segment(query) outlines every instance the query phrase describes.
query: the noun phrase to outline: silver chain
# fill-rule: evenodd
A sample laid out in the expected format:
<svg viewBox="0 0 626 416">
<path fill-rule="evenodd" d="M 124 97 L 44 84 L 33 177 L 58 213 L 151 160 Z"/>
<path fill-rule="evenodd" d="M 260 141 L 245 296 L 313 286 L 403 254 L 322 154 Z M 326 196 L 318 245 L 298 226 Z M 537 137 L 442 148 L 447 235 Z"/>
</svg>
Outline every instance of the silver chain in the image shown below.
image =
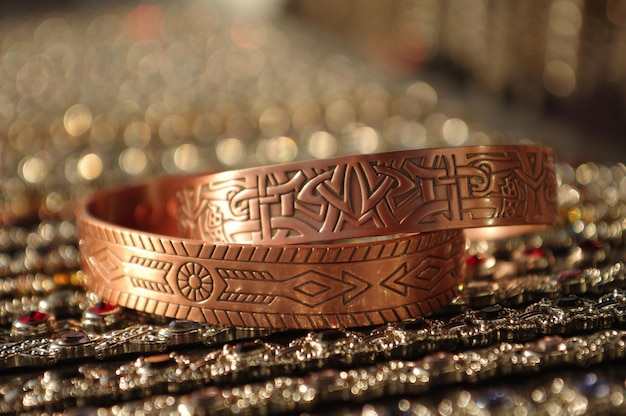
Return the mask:
<svg viewBox="0 0 626 416">
<path fill-rule="evenodd" d="M 528 343 L 498 342 L 488 347 L 450 352 L 439 351 L 415 360 L 387 360 L 377 363 L 340 368 L 346 362 L 345 353 L 333 368 L 300 372 L 311 367 L 322 367 L 334 358 L 342 355 L 340 345 L 354 347 L 353 340 L 333 343 L 333 347 L 312 342 L 297 348 L 295 354 L 284 354 L 284 350 L 273 344 L 258 342 L 251 344 L 225 345 L 222 349 L 201 355 L 175 352 L 140 357 L 121 364 L 104 366 L 85 364 L 71 370 L 48 371 L 23 383 L 6 383 L 0 387 L 6 396 L 0 409 L 4 412 L 19 412 L 40 410 L 55 411 L 74 406 L 83 407 L 95 403 L 102 405 L 150 396 L 148 400 L 116 407 L 145 407 L 148 401 L 154 413 L 164 414 L 174 407 L 185 414 L 262 414 L 292 411 L 308 411 L 322 404 L 340 401 L 362 403 L 386 397 L 421 395 L 438 387 L 482 383 L 496 378 L 536 373 L 551 368 L 570 366 L 583 368 L 625 358 L 626 331 L 611 329 L 584 335 L 564 338 L 556 335 L 546 336 Z M 301 361 L 294 355 L 305 355 L 309 359 Z M 168 400 L 159 395 L 177 395 Z"/>
</svg>

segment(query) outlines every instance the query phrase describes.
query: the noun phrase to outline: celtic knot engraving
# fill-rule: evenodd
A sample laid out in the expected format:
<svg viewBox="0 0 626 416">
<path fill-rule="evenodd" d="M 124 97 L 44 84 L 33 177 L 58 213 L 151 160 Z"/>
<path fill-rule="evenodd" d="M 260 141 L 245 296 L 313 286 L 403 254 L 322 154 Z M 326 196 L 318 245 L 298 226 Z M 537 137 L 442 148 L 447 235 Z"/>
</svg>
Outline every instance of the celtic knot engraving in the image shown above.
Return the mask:
<svg viewBox="0 0 626 416">
<path fill-rule="evenodd" d="M 331 162 L 316 161 L 208 175 L 202 184 L 184 189 L 178 194 L 180 206 L 179 219 L 183 235 L 215 242 L 257 242 L 277 244 L 319 241 L 372 235 L 497 225 L 550 223 L 556 219 L 555 178 L 551 152 L 546 148 L 530 146 L 491 146 L 463 148 L 432 149 L 335 159 Z"/>
<path fill-rule="evenodd" d="M 500 214 L 501 218 L 512 218 L 516 216 L 524 200 L 522 192 L 519 188 L 518 183 L 515 179 L 509 176 L 504 178 L 500 187 L 500 191 L 503 197 Z"/>
<path fill-rule="evenodd" d="M 387 209 L 385 199 L 393 188 L 397 188 L 399 183 L 407 184 L 398 178 L 397 172 L 380 170 L 368 163 L 359 163 L 352 165 L 338 165 L 334 170 L 325 172 L 305 183 L 296 199 L 303 204 L 309 204 L 326 210 L 326 215 L 323 220 L 322 232 L 326 230 L 332 231 L 342 229 L 345 223 L 357 226 L 370 221 L 377 226 L 386 226 L 385 220 L 392 215 Z"/>
</svg>

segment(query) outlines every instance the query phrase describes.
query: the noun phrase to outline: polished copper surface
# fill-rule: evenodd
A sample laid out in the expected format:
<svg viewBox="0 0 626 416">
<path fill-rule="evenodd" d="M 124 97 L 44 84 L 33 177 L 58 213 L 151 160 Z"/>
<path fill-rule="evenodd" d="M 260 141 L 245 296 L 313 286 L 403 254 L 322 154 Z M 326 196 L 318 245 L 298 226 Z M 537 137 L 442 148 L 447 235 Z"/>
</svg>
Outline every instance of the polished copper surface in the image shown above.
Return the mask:
<svg viewBox="0 0 626 416">
<path fill-rule="evenodd" d="M 172 177 L 153 181 L 146 184 L 97 193 L 77 210 L 82 268 L 87 276 L 86 287 L 113 304 L 175 318 L 238 326 L 280 328 L 320 328 L 365 326 L 390 322 L 427 314 L 447 304 L 460 290 L 464 274 L 465 239 L 461 230 L 405 235 L 398 238 L 333 244 L 276 246 L 212 243 L 174 237 L 178 212 L 174 192 L 184 179 Z"/>
<path fill-rule="evenodd" d="M 318 328 L 368 326 L 428 314 L 447 304 L 460 291 L 464 276 L 464 227 L 509 226 L 516 232 L 556 221 L 556 182 L 551 150 L 536 146 L 478 146 L 362 155 L 192 176 L 161 178 L 145 184 L 97 193 L 77 211 L 82 265 L 88 276 L 86 287 L 113 304 L 170 317 L 239 326 L 279 328 Z"/>
<path fill-rule="evenodd" d="M 314 242 L 383 235 L 490 226 L 539 225 L 554 223 L 557 219 L 556 198 L 556 180 L 552 151 L 547 147 L 525 145 L 434 148 L 316 160 L 200 175 L 180 185 L 178 218 L 181 235 L 207 242 L 235 242 L 277 245 Z"/>
</svg>

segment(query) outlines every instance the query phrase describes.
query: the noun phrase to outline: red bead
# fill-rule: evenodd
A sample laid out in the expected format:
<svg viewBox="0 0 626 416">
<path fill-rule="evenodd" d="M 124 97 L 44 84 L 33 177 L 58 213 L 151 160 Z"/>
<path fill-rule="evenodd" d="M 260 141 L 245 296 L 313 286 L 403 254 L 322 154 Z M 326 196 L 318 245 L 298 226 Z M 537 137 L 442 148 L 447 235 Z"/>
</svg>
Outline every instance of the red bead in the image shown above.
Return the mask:
<svg viewBox="0 0 626 416">
<path fill-rule="evenodd" d="M 23 315 L 18 318 L 19 322 L 26 324 L 35 324 L 44 322 L 48 319 L 50 315 L 49 314 L 38 311 L 32 311 L 27 314 Z"/>
<path fill-rule="evenodd" d="M 544 257 L 546 256 L 546 252 L 544 248 L 537 247 L 535 248 L 528 248 L 524 250 L 524 254 L 529 257 Z"/>
<path fill-rule="evenodd" d="M 604 246 L 602 242 L 595 240 L 584 240 L 586 241 L 582 241 L 579 245 L 580 248 L 586 251 L 596 251 L 601 249 L 605 247 Z"/>
<path fill-rule="evenodd" d="M 476 266 L 484 263 L 486 260 L 485 256 L 480 254 L 475 254 L 477 255 L 468 255 L 467 259 L 466 260 L 466 264 L 469 266 Z"/>
<path fill-rule="evenodd" d="M 116 305 L 111 304 L 107 302 L 102 301 L 97 304 L 89 308 L 89 311 L 95 314 L 100 314 L 98 315 L 110 313 L 118 308 Z"/>
<path fill-rule="evenodd" d="M 565 282 L 569 280 L 579 280 L 584 275 L 583 271 L 575 269 L 571 269 L 569 270 L 565 270 L 559 273 L 558 272 L 557 279 L 559 282 Z"/>
</svg>

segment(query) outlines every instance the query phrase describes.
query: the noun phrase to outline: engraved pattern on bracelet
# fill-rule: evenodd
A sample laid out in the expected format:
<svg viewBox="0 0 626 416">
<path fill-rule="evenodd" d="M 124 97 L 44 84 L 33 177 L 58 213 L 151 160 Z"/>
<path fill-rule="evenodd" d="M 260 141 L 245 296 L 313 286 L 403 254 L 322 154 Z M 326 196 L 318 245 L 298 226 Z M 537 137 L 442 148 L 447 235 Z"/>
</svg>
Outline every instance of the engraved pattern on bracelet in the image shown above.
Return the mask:
<svg viewBox="0 0 626 416">
<path fill-rule="evenodd" d="M 621 262 L 599 269 L 589 269 L 588 275 L 596 276 L 580 295 L 592 295 L 609 282 L 620 288 L 606 293 L 595 300 L 580 297 L 568 292 L 569 285 L 559 287 L 554 300 L 542 299 L 520 309 L 505 308 L 496 304 L 479 309 L 470 309 L 450 318 L 418 318 L 382 325 L 366 332 L 329 329 L 311 332 L 301 337 L 296 337 L 280 348 L 271 348 L 276 354 L 266 360 L 268 366 L 288 367 L 300 371 L 338 366 L 347 367 L 376 361 L 421 356 L 439 351 L 451 352 L 469 348 L 482 348 L 501 342 L 528 342 L 543 336 L 567 336 L 613 328 L 623 328 L 626 324 L 626 267 Z M 144 314 L 101 302 L 84 308 L 80 321 L 56 319 L 41 309 L 28 309 L 18 313 L 14 323 L 15 329 L 1 335 L 0 368 L 31 367 L 45 367 L 77 357 L 107 360 L 120 355 L 158 353 L 174 348 L 204 345 L 212 348 L 227 342 L 238 341 L 221 350 L 232 359 L 234 351 L 250 356 L 261 347 L 244 342 L 247 339 L 279 335 L 286 343 L 290 333 L 215 325 L 183 320 L 167 322 L 162 317 Z M 67 306 L 83 301 L 85 295 L 75 292 L 62 297 Z M 108 320 L 101 325 L 95 324 L 97 315 Z M 48 304 L 55 294 L 39 302 L 42 307 Z M 505 303 L 515 301 L 503 297 L 498 300 Z M 560 273 L 548 277 L 557 280 Z M 530 291 L 539 290 L 529 286 Z M 67 309 L 59 305 L 58 310 Z"/>
<path fill-rule="evenodd" d="M 461 231 L 455 230 L 410 236 L 385 241 L 328 247 L 306 246 L 274 247 L 224 246 L 207 244 L 131 232 L 92 222 L 79 215 L 78 224 L 81 231 L 80 249 L 84 268 L 88 276 L 87 287 L 109 302 L 122 306 L 179 319 L 188 319 L 227 325 L 278 328 L 325 328 L 375 325 L 425 315 L 446 305 L 456 296 L 462 283 L 465 240 Z"/>
<path fill-rule="evenodd" d="M 507 242 L 505 253 L 495 244 L 496 263 L 485 262 L 480 281 L 470 281 L 471 290 L 467 290 L 446 309 L 448 314 L 474 307 L 450 319 L 422 318 L 381 326 L 369 332 L 323 331 L 296 338 L 281 348 L 272 347 L 270 334 L 254 329 L 215 326 L 186 321 L 173 321 L 170 325 L 151 322 L 160 318 L 131 311 L 104 305 L 84 306 L 85 296 L 79 292 L 47 292 L 59 288 L 53 275 L 22 275 L 6 278 L 2 287 L 5 298 L 19 292 L 23 297 L 6 302 L 12 306 L 0 312 L 7 323 L 29 314 L 22 321 L 54 331 L 47 333 L 20 327 L 20 331 L 0 330 L 2 340 L 1 369 L 29 368 L 13 375 L 9 372 L 0 383 L 4 399 L 0 404 L 0 414 L 66 410 L 68 414 L 93 410 L 101 414 L 139 413 L 164 414 L 201 414 L 209 407 L 212 414 L 259 414 L 319 410 L 318 405 L 346 401 L 375 405 L 371 400 L 397 397 L 404 410 L 408 400 L 419 415 L 438 392 L 444 396 L 440 403 L 445 409 L 455 397 L 453 388 L 433 390 L 435 386 L 490 380 L 494 377 L 530 373 L 535 381 L 543 369 L 577 365 L 586 367 L 623 359 L 625 353 L 623 329 L 626 324 L 626 274 L 623 239 L 613 238 L 609 244 L 573 244 L 558 231 L 541 234 L 542 247 L 516 251 L 524 246 L 517 239 Z M 563 395 L 560 400 L 571 401 L 577 380 L 568 380 L 559 369 L 545 401 L 531 402 L 531 391 L 514 390 L 526 411 L 553 409 L 550 395 Z M 607 396 L 582 389 L 590 409 L 623 410 L 623 401 L 606 402 Z M 194 367 L 205 362 L 198 355 L 162 354 L 171 349 L 197 352 L 202 357 L 213 357 L 208 372 L 184 371 L 186 358 L 193 359 Z M 265 370 L 254 364 L 248 372 L 244 363 L 264 350 L 270 353 Z M 58 319 L 50 321 L 49 313 L 75 317 L 80 311 L 85 311 L 80 326 Z M 615 398 L 624 397 L 623 378 L 615 380 Z M 92 314 L 100 313 L 112 319 L 97 325 Z M 270 348 L 244 340 L 261 336 Z M 463 409 L 473 410 L 464 386 Z M 556 260 L 537 262 L 538 257 L 549 258 L 553 247 Z M 598 388 L 605 389 L 602 381 L 606 374 L 598 371 Z M 62 271 L 62 263 L 53 263 L 49 272 Z M 78 373 L 73 362 L 77 357 L 84 361 Z M 229 373 L 219 363 L 224 362 L 237 371 Z M 209 374 L 220 374 L 220 382 L 215 384 Z M 93 407 L 70 409 L 73 405 Z M 589 296 L 584 300 L 570 295 Z M 70 271 L 61 281 L 69 281 Z M 537 241 L 534 235 L 526 243 Z"/>
<path fill-rule="evenodd" d="M 3 368 L 28 367 L 46 367 L 76 358 L 106 360 L 128 354 L 149 354 L 111 367 L 93 363 L 82 365 L 76 373 L 52 369 L 18 386 L 3 384 L 2 391 L 19 388 L 9 396 L 19 398 L 19 405 L 14 401 L 4 402 L 0 411 L 5 412 L 57 409 L 72 403 L 81 407 L 95 401 L 101 405 L 166 392 L 182 394 L 174 400 L 194 413 L 210 399 L 231 397 L 234 401 L 226 409 L 264 413 L 269 408 L 277 411 L 306 410 L 311 406 L 338 400 L 365 402 L 381 397 L 426 393 L 436 386 L 488 380 L 499 375 L 522 374 L 565 365 L 587 366 L 624 358 L 624 332 L 612 328 L 624 326 L 625 295 L 622 291 L 608 292 L 597 301 L 566 295 L 566 290 L 574 289 L 593 294 L 611 287 L 626 287 L 625 265 L 619 262 L 599 269 L 588 269 L 581 274 L 589 278 L 589 285 L 564 285 L 557 290 L 559 298 L 552 301 L 544 299 L 520 311 L 491 307 L 469 311 L 445 321 L 426 319 L 382 326 L 367 333 L 337 330 L 316 331 L 294 339 L 286 346 L 265 342 L 247 342 L 227 327 L 215 327 L 187 321 L 174 321 L 167 325 L 141 323 L 142 317 L 135 312 L 126 318 L 118 317 L 126 328 L 88 335 L 79 327 L 55 323 L 57 333 L 42 337 L 35 331 L 25 339 L 10 339 L 2 358 Z M 193 355 L 163 354 L 167 349 L 201 344 L 208 346 L 210 351 L 197 350 Z M 570 272 L 549 275 L 558 282 L 577 273 Z M 286 371 L 305 371 L 307 376 L 280 376 Z M 205 397 L 208 391 L 196 389 L 207 385 L 220 395 Z M 42 314 L 30 324 L 46 323 L 49 318 Z M 113 309 L 101 304 L 97 309 L 104 315 Z M 219 349 L 217 343 L 240 340 Z M 305 390 L 309 399 L 297 400 Z M 84 317 L 97 311 L 87 308 Z M 157 400 L 157 395 L 146 400 Z"/>
<path fill-rule="evenodd" d="M 209 242 L 250 242 L 266 244 L 283 244 L 330 240 L 364 236 L 498 225 L 547 224 L 556 221 L 556 179 L 551 151 L 546 148 L 530 146 L 479 146 L 439 149 L 429 149 L 348 157 L 218 173 L 189 180 L 196 186 L 187 186 L 178 193 L 179 210 L 178 219 L 181 235 Z"/>
</svg>

